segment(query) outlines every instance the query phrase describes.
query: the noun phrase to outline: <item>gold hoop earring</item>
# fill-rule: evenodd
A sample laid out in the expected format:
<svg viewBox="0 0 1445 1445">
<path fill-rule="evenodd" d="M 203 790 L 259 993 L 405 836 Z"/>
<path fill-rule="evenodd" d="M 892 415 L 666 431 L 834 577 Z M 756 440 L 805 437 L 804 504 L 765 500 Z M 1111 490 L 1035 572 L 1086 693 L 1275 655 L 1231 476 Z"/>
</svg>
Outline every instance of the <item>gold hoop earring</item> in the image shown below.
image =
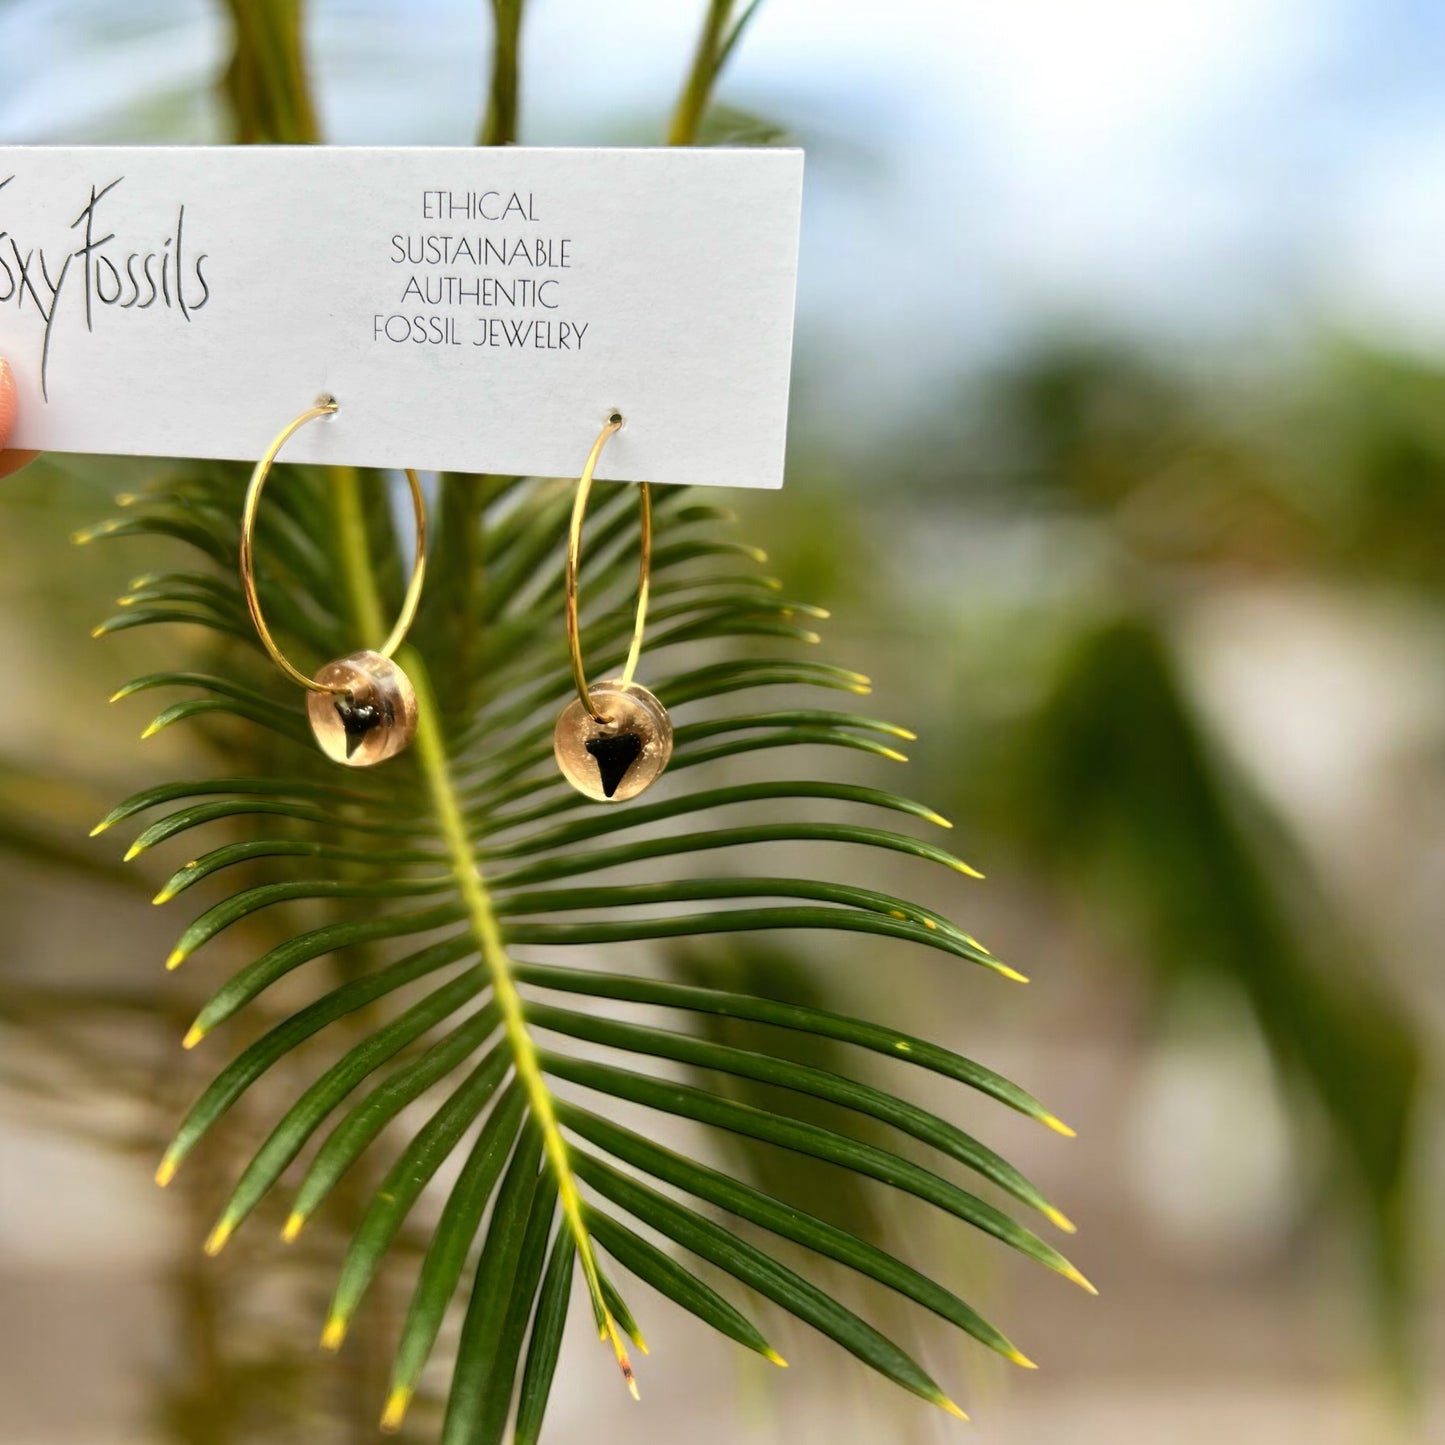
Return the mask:
<svg viewBox="0 0 1445 1445">
<path fill-rule="evenodd" d="M 607 440 L 625 423 L 622 416 L 614 411 L 594 442 L 580 477 L 569 528 L 566 567 L 566 628 L 573 677 L 578 695 L 559 715 L 554 730 L 554 753 L 562 774 L 575 789 L 596 802 L 621 802 L 638 795 L 660 776 L 672 754 L 673 730 L 666 709 L 652 693 L 633 680 L 641 649 L 649 594 L 652 545 L 652 515 L 649 483 L 640 483 L 642 537 L 637 606 L 633 634 L 626 663 L 619 677 L 589 686 L 582 659 L 578 613 L 578 584 L 582 529 L 595 469 Z"/>
<path fill-rule="evenodd" d="M 265 620 L 257 593 L 254 565 L 254 531 L 262 491 L 274 463 L 287 441 L 308 422 L 337 413 L 339 403 L 328 395 L 293 420 L 278 435 L 254 469 L 245 498 L 241 527 L 239 571 L 248 611 L 265 651 L 284 674 L 308 691 L 307 712 L 312 731 L 322 751 L 335 762 L 354 767 L 371 766 L 402 752 L 414 735 L 417 718 L 416 696 L 410 680 L 391 659 L 415 618 L 424 580 L 427 544 L 425 503 L 416 471 L 406 470 L 415 517 L 415 547 L 412 575 L 397 622 L 380 649 L 359 651 L 328 663 L 309 679 L 280 650 Z"/>
</svg>

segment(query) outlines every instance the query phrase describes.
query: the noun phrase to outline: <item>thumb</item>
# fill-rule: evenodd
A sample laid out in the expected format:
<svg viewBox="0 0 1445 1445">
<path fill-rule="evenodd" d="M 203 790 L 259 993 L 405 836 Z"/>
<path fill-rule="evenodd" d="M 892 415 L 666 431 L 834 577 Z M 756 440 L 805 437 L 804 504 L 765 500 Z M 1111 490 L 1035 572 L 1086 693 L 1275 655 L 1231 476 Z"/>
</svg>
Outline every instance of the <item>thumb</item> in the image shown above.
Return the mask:
<svg viewBox="0 0 1445 1445">
<path fill-rule="evenodd" d="M 36 453 L 26 452 L 6 451 L 5 448 L 14 425 L 17 408 L 17 397 L 13 374 L 7 361 L 0 356 L 0 477 L 7 476 L 32 460 Z"/>
</svg>

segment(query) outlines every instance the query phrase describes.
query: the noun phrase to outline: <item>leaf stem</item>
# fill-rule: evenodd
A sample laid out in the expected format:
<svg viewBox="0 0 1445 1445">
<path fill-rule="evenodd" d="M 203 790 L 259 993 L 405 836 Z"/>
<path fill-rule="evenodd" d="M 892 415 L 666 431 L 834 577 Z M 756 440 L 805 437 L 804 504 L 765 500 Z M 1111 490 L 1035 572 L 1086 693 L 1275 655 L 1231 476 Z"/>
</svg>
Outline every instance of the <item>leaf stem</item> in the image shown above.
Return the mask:
<svg viewBox="0 0 1445 1445">
<path fill-rule="evenodd" d="M 638 1395 L 631 1364 L 616 1321 L 605 1302 L 596 1258 L 584 1216 L 584 1206 L 549 1088 L 545 1082 L 489 892 L 479 866 L 450 767 L 440 713 L 423 659 L 409 646 L 401 649 L 397 660 L 413 684 L 417 701 L 416 752 L 419 768 L 428 789 L 455 880 L 492 982 L 494 1000 L 502 1018 L 515 1067 L 557 1185 L 558 1199 L 567 1228 L 575 1240 L 584 1275 L 631 1394 Z M 382 632 L 381 607 L 370 562 L 358 472 L 350 467 L 333 470 L 331 492 L 344 578 L 354 616 L 369 637 Z"/>
<path fill-rule="evenodd" d="M 487 111 L 481 128 L 478 144 L 485 146 L 496 146 L 516 143 L 518 127 L 519 69 L 520 34 L 525 0 L 492 0 L 494 23 L 494 49 Z"/>
<path fill-rule="evenodd" d="M 384 617 L 371 563 L 359 473 L 355 468 L 333 468 L 329 490 L 351 626 L 362 641 L 357 645 L 379 645 L 389 629 Z"/>
<path fill-rule="evenodd" d="M 685 146 L 695 144 L 700 124 L 709 102 L 725 49 L 724 36 L 734 0 L 709 0 L 709 6 L 690 72 L 672 119 L 668 135 L 668 145 Z"/>
<path fill-rule="evenodd" d="M 415 687 L 418 709 L 416 744 L 420 768 L 428 786 L 458 886 L 491 977 L 494 996 L 512 1052 L 517 1077 L 521 1081 L 555 1179 L 564 1220 L 575 1241 L 587 1283 L 630 1391 L 637 1397 L 635 1378 L 616 1320 L 606 1304 L 581 1197 L 549 1089 L 545 1081 L 489 893 L 479 868 L 450 770 L 438 711 L 424 665 L 413 649 L 405 649 L 402 664 Z"/>
<path fill-rule="evenodd" d="M 457 886 L 489 974 L 513 1060 L 557 1184 L 558 1199 L 567 1226 L 576 1243 L 587 1284 L 632 1395 L 639 1394 L 618 1325 L 605 1302 L 595 1253 L 584 1217 L 584 1207 L 551 1096 L 539 1062 L 491 898 L 479 867 L 449 763 L 442 721 L 424 662 L 414 647 L 401 648 L 397 660 L 413 684 L 417 701 L 416 752 L 419 768 L 428 789 Z M 331 489 L 339 555 L 353 616 L 368 636 L 380 636 L 384 626 L 369 555 L 359 475 L 354 468 L 333 469 Z"/>
<path fill-rule="evenodd" d="M 304 6 L 293 0 L 225 0 L 232 22 L 233 50 L 221 84 L 231 107 L 233 139 L 242 142 L 316 143 L 320 139 L 317 118 L 310 91 L 304 44 Z"/>
</svg>

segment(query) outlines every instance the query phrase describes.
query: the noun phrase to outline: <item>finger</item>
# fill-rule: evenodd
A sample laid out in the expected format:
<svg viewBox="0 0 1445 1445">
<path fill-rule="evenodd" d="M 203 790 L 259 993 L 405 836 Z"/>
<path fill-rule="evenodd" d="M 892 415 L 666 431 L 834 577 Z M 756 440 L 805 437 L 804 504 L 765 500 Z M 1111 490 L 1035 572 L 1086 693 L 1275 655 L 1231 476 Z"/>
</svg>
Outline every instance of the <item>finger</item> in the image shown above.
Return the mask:
<svg viewBox="0 0 1445 1445">
<path fill-rule="evenodd" d="M 4 450 L 15 421 L 17 402 L 13 373 L 7 360 L 0 356 L 0 451 Z"/>
<path fill-rule="evenodd" d="M 36 452 L 9 451 L 5 450 L 6 443 L 14 425 L 17 406 L 16 390 L 12 371 L 7 361 L 0 357 L 0 477 L 8 476 L 34 459 Z"/>
</svg>

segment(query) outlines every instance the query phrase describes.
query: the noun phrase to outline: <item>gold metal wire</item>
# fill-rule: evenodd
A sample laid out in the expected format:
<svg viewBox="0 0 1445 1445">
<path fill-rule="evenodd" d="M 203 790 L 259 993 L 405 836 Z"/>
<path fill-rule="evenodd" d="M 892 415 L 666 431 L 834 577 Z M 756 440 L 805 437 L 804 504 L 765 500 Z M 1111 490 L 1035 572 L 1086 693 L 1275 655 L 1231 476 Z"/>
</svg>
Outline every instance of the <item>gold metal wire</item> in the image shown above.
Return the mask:
<svg viewBox="0 0 1445 1445">
<path fill-rule="evenodd" d="M 590 451 L 581 474 L 571 516 L 565 572 L 566 630 L 573 677 L 578 695 L 589 715 L 598 720 L 605 720 L 595 707 L 589 690 L 582 658 L 578 612 L 578 580 L 583 524 L 595 470 L 606 442 L 625 422 L 620 413 L 613 413 L 599 434 Z M 639 660 L 649 599 L 653 533 L 650 485 L 643 481 L 640 485 L 641 515 L 641 548 L 639 570 L 638 599 L 631 645 L 620 680 L 625 685 L 631 683 Z"/>
<path fill-rule="evenodd" d="M 313 420 L 334 414 L 339 408 L 334 398 L 326 397 L 290 422 L 274 441 L 253 470 L 243 506 L 240 546 L 240 576 L 248 611 L 265 650 L 282 672 L 306 689 L 317 692 L 346 693 L 346 687 L 319 683 L 296 668 L 280 650 L 263 616 L 256 588 L 254 565 L 254 529 L 263 487 L 281 449 L 296 432 Z M 399 617 L 389 637 L 377 651 L 383 657 L 390 658 L 402 642 L 415 617 L 423 587 L 426 566 L 427 526 L 425 503 L 416 471 L 405 469 L 415 515 L 415 543 L 412 575 Z"/>
</svg>

